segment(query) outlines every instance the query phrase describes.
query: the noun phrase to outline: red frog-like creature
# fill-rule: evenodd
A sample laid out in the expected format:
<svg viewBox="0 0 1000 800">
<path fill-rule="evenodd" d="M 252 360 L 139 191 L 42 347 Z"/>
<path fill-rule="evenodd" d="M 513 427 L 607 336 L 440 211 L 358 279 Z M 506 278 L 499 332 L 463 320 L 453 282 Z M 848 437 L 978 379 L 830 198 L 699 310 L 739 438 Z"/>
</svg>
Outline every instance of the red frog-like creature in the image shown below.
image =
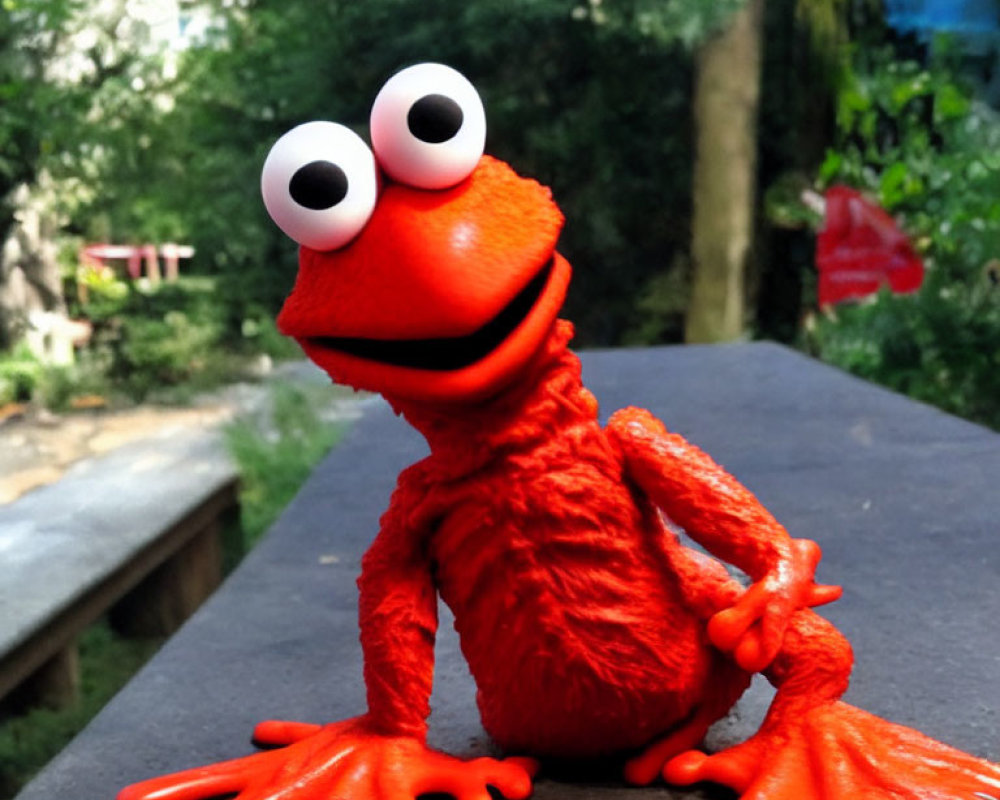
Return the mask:
<svg viewBox="0 0 1000 800">
<path fill-rule="evenodd" d="M 261 188 L 275 222 L 301 245 L 299 274 L 277 322 L 336 382 L 381 393 L 427 440 L 431 455 L 403 472 L 361 568 L 359 609 L 368 709 L 360 717 L 325 725 L 265 721 L 254 738 L 277 749 L 136 784 L 123 790 L 119 800 L 199 800 L 223 796 L 251 800 L 408 800 L 439 792 L 461 800 L 528 797 L 539 757 L 584 758 L 623 753 L 625 778 L 635 784 L 719 782 L 748 800 L 979 799 L 1000 796 L 1000 768 L 842 703 L 853 659 L 848 642 L 810 608 L 836 599 L 840 589 L 814 583 L 819 547 L 789 534 L 734 477 L 642 409 L 625 408 L 600 426 L 595 399 L 581 383 L 579 361 L 567 348 L 573 328 L 558 318 L 571 268 L 555 248 L 563 218 L 547 189 L 483 153 L 486 120 L 480 98 L 465 77 L 443 65 L 421 64 L 394 75 L 378 95 L 371 114 L 371 148 L 346 127 L 320 121 L 295 128 L 276 143 L 265 164 Z M 439 595 L 450 607 L 477 689 L 482 725 L 510 758 L 464 761 L 426 747 Z M 760 671 L 778 690 L 761 729 L 745 742 L 711 755 L 697 749 L 710 725 L 725 715 Z M 720 561 L 684 545 L 671 527 L 679 527 Z M 750 576 L 748 588 L 729 576 L 723 560 Z"/>
</svg>

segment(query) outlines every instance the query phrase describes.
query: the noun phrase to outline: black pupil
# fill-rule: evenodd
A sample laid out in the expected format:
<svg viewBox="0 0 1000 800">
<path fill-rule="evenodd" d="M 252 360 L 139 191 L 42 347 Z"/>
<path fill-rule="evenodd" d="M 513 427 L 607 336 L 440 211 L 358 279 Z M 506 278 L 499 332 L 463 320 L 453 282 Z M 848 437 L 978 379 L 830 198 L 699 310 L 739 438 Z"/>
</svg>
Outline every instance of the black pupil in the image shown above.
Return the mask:
<svg viewBox="0 0 1000 800">
<path fill-rule="evenodd" d="M 346 196 L 348 188 L 348 180 L 343 170 L 337 165 L 327 161 L 317 160 L 303 166 L 296 171 L 289 182 L 289 193 L 296 203 L 306 208 L 320 210 L 333 207 Z"/>
<path fill-rule="evenodd" d="M 440 143 L 451 139 L 461 128 L 464 117 L 461 107 L 451 98 L 438 94 L 431 94 L 423 97 L 414 103 L 408 112 L 407 123 L 412 134 L 422 141 L 429 143 Z"/>
</svg>

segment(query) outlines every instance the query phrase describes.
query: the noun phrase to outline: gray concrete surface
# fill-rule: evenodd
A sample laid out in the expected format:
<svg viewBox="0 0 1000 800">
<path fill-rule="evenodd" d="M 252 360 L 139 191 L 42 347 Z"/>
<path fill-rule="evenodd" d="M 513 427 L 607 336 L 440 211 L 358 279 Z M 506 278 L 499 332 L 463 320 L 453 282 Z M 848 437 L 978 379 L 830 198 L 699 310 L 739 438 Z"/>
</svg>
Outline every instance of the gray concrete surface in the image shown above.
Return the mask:
<svg viewBox="0 0 1000 800">
<path fill-rule="evenodd" d="M 819 580 L 845 585 L 845 598 L 823 611 L 853 641 L 857 663 L 850 701 L 992 760 L 1000 759 L 1000 628 L 1000 494 L 995 487 L 1000 468 L 1000 436 L 864 383 L 773 344 L 591 352 L 584 356 L 584 380 L 597 395 L 605 416 L 622 405 L 643 405 L 719 460 L 754 491 L 794 535 L 815 538 L 825 549 Z M 423 441 L 379 401 L 368 401 L 362 418 L 318 469 L 263 542 L 218 592 L 62 754 L 17 799 L 109 800 L 126 782 L 252 752 L 247 740 L 253 725 L 265 717 L 325 721 L 359 713 L 364 707 L 356 618 L 355 574 L 399 470 L 425 453 Z M 489 746 L 476 718 L 473 687 L 446 617 L 439 642 L 431 741 L 457 753 L 483 752 Z M 539 798 L 688 798 L 706 795 L 657 787 L 635 791 L 616 782 L 541 778 L 535 792 Z M 769 699 L 766 685 L 756 684 L 720 733 L 725 740 L 750 733 Z"/>
<path fill-rule="evenodd" d="M 168 430 L 125 446 L 103 457 L 79 463 L 58 482 L 41 488 L 0 509 L 0 652 L 7 653 L 122 566 L 187 515 L 189 508 L 236 477 L 235 468 L 226 454 L 218 431 Z"/>
<path fill-rule="evenodd" d="M 191 505 L 236 477 L 236 468 L 225 449 L 221 427 L 238 415 L 268 415 L 271 387 L 276 380 L 302 385 L 327 381 L 326 376 L 308 361 L 281 363 L 265 382 L 233 384 L 202 398 L 198 405 L 219 412 L 209 416 L 171 417 L 159 426 L 151 422 L 131 440 L 95 457 L 82 456 L 65 469 L 58 481 L 38 488 L 9 503 L 0 503 L 0 633 L 0 653 L 10 652 L 44 623 L 58 615 L 190 512 Z M 344 398 L 325 409 L 331 419 L 355 416 L 354 401 Z M 0 470 L 10 462 L 17 466 L 18 454 L 0 450 Z M 99 414 L 89 419 L 99 434 L 103 418 Z"/>
</svg>

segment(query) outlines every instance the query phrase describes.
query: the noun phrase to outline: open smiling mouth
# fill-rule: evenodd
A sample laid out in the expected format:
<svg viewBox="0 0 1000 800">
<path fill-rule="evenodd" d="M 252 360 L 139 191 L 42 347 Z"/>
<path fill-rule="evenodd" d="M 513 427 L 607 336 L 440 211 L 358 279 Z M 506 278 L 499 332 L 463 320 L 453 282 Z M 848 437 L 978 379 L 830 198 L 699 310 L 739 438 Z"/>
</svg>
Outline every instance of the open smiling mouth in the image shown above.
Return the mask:
<svg viewBox="0 0 1000 800">
<path fill-rule="evenodd" d="M 439 371 L 457 370 L 470 365 L 487 356 L 501 344 L 528 315 L 546 286 L 555 263 L 554 255 L 531 281 L 490 321 L 474 332 L 466 336 L 417 339 L 389 340 L 343 337 L 309 337 L 308 344 L 335 350 L 362 358 L 396 366 Z"/>
</svg>

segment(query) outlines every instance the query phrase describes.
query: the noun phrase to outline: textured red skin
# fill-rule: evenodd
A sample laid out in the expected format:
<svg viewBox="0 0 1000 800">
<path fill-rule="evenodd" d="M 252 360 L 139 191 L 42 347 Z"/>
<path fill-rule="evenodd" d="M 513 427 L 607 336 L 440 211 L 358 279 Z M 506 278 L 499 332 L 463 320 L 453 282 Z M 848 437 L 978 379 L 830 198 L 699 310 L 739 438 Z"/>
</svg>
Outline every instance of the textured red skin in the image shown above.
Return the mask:
<svg viewBox="0 0 1000 800">
<path fill-rule="evenodd" d="M 278 318 L 279 329 L 299 342 L 309 357 L 340 383 L 374 391 L 396 393 L 427 402 L 449 404 L 483 399 L 514 380 L 550 329 L 563 302 L 570 276 L 570 266 L 553 250 L 564 220 L 547 187 L 519 177 L 506 163 L 484 156 L 471 177 L 451 189 L 433 192 L 388 183 L 368 224 L 348 248 L 329 252 L 300 248 L 300 267 L 295 285 Z M 552 257 L 556 265 L 541 298 L 518 328 L 488 356 L 460 370 L 436 371 L 379 363 L 317 345 L 310 337 L 331 336 L 392 340 L 466 336 L 478 329 L 503 309 Z"/>
<path fill-rule="evenodd" d="M 391 521 L 405 509 L 414 527 L 399 536 L 401 549 L 421 540 L 442 597 L 454 612 L 464 654 L 476 679 L 480 712 L 486 729 L 505 749 L 539 755 L 586 756 L 637 748 L 695 711 L 713 679 L 724 678 L 717 690 L 729 700 L 715 708 L 719 717 L 746 686 L 747 677 L 709 646 L 704 621 L 685 602 L 678 582 L 665 579 L 666 552 L 677 546 L 653 507 L 626 478 L 622 452 L 597 422 L 595 398 L 580 384 L 578 360 L 564 349 L 571 329 L 563 323 L 550 341 L 550 350 L 521 390 L 467 412 L 457 424 L 452 414 L 396 400 L 397 408 L 429 439 L 433 455 L 403 474 L 374 548 L 391 547 L 396 527 Z M 403 691 L 370 693 L 370 709 L 389 727 L 413 712 L 413 682 Z M 362 597 L 379 592 L 366 558 L 361 585 Z M 368 669 L 372 637 L 362 601 L 362 637 Z M 402 700 L 382 710 L 386 696 Z"/>
<path fill-rule="evenodd" d="M 970 798 L 1000 788 L 1000 768 L 843 704 L 852 658 L 847 640 L 808 607 L 836 599 L 840 590 L 812 582 L 820 548 L 808 540 L 793 539 L 742 485 L 699 450 L 641 409 L 624 409 L 600 427 L 595 399 L 580 383 L 579 361 L 566 348 L 573 329 L 561 322 L 521 340 L 516 383 L 495 374 L 479 386 L 474 402 L 463 392 L 428 403 L 426 392 L 369 363 L 362 370 L 361 382 L 379 390 L 427 438 L 432 454 L 403 472 L 362 567 L 359 612 L 369 709 L 362 717 L 328 726 L 270 722 L 257 727 L 258 740 L 286 748 L 148 781 L 123 790 L 119 800 L 201 800 L 236 791 L 242 800 L 409 799 L 426 792 L 446 792 L 461 800 L 482 800 L 489 785 L 515 800 L 528 796 L 536 763 L 524 758 L 463 762 L 425 748 L 439 593 L 454 612 L 463 651 L 478 686 L 478 704 L 485 727 L 505 750 L 541 756 L 581 757 L 631 752 L 624 774 L 633 783 L 648 783 L 660 775 L 677 784 L 711 780 L 732 786 L 747 800 L 836 800 L 842 798 Z M 747 742 L 712 756 L 695 751 L 710 724 L 725 714 L 760 669 L 779 690 L 761 730 Z M 664 513 L 712 554 L 743 569 L 755 582 L 744 590 L 717 560 L 684 546 L 664 522 Z M 294 308 L 306 309 L 311 324 L 341 310 L 335 296 L 285 308 L 283 323 L 294 329 Z M 506 239 L 480 242 L 491 268 L 502 263 Z M 355 383 L 350 363 L 337 362 L 337 379 Z"/>
</svg>

